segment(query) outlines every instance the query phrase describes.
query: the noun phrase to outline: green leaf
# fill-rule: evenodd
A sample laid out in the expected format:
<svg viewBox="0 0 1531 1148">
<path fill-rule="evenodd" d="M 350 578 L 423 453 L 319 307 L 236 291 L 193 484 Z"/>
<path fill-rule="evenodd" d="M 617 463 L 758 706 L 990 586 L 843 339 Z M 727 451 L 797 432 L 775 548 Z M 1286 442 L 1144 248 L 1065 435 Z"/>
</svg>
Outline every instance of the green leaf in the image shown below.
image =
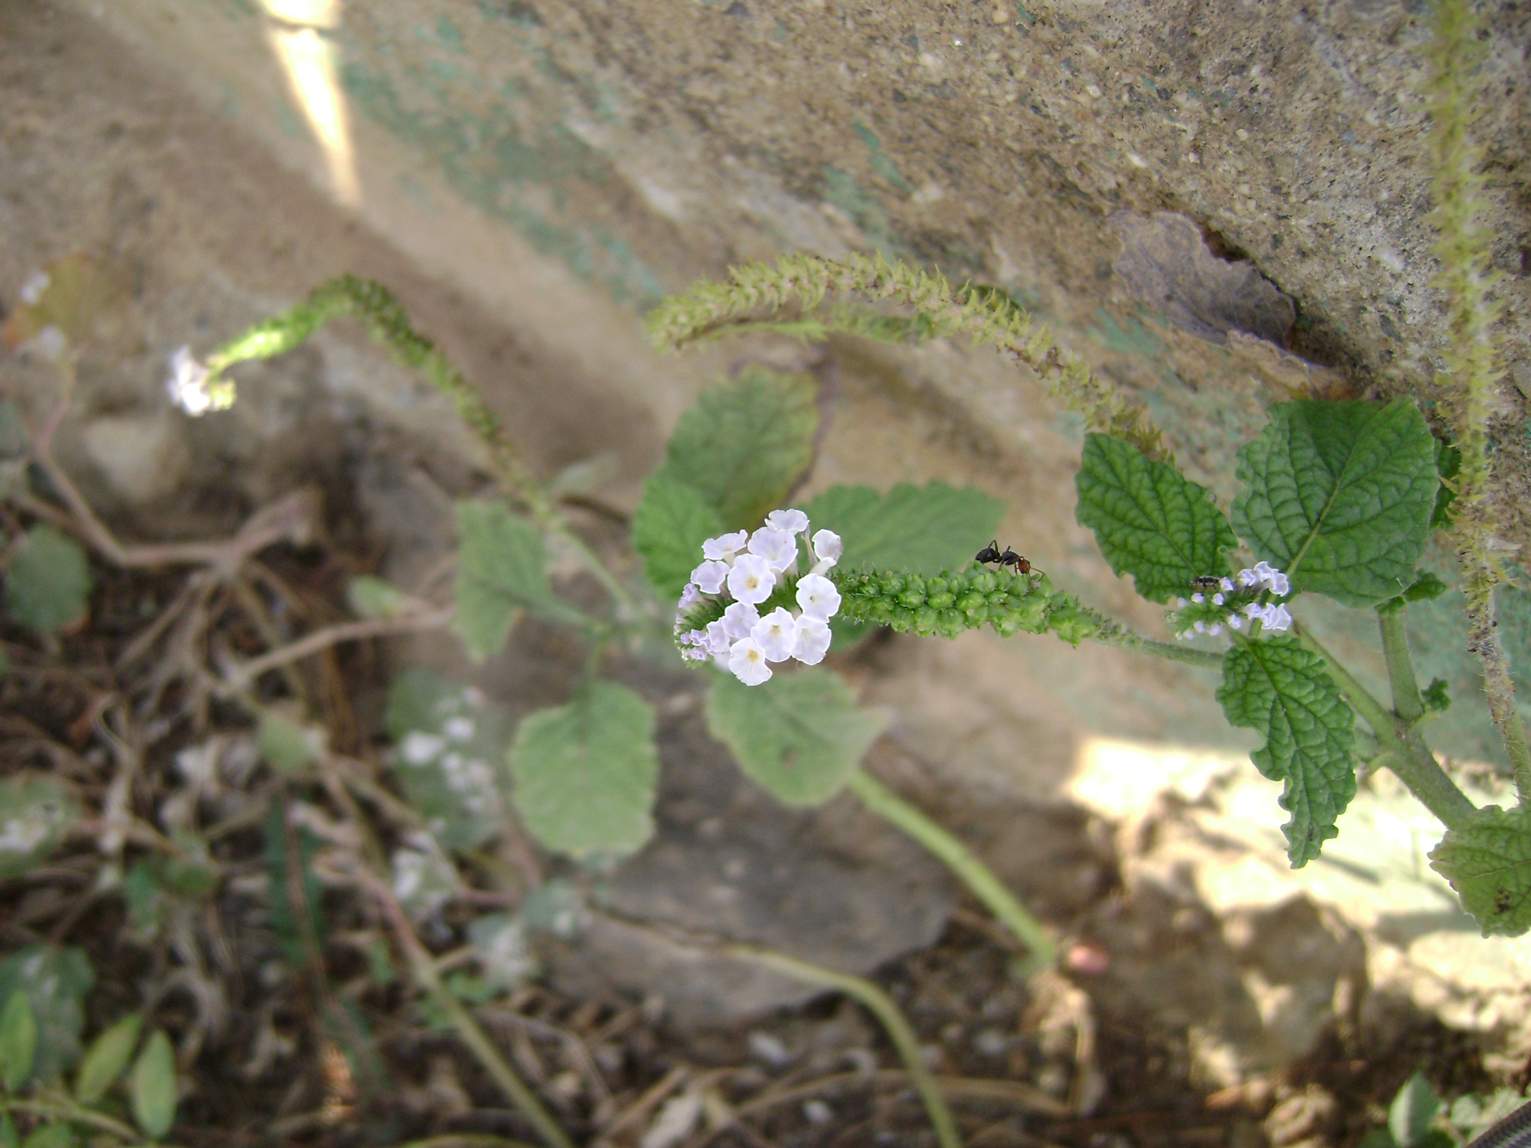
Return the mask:
<svg viewBox="0 0 1531 1148">
<path fill-rule="evenodd" d="M 390 687 L 384 726 L 396 749 L 388 758 L 410 803 L 444 847 L 458 851 L 477 848 L 503 831 L 507 815 L 502 768 L 504 748 L 509 738 L 509 722 L 503 711 L 489 703 L 480 691 L 422 669 L 410 669 L 396 676 Z"/>
<path fill-rule="evenodd" d="M 1382 408 L 1369 403 L 1304 400 L 1275 406 L 1266 429 L 1240 452 L 1237 475 L 1244 488 L 1234 507 L 1234 525 L 1260 556 L 1289 574 L 1294 590 L 1318 591 L 1348 605 L 1367 606 L 1398 594 L 1414 580 L 1414 570 L 1428 537 L 1439 482 L 1435 462 L 1435 440 L 1414 404 L 1399 399 Z"/>
<path fill-rule="evenodd" d="M 12 616 L 23 625 L 41 632 L 56 632 L 79 622 L 85 617 L 92 583 L 85 551 L 74 540 L 50 526 L 42 525 L 29 530 L 13 557 L 6 573 L 6 605 Z"/>
<path fill-rule="evenodd" d="M 134 1013 L 121 1018 L 92 1042 L 83 1059 L 76 1081 L 75 1096 L 83 1104 L 92 1105 L 101 1099 L 126 1069 L 130 1061 L 141 1030 L 142 1018 L 140 1014 Z"/>
<path fill-rule="evenodd" d="M 692 571 L 702 561 L 701 544 L 708 538 L 723 533 L 723 520 L 720 514 L 701 492 L 661 470 L 647 479 L 632 524 L 633 545 L 644 561 L 645 574 L 663 599 L 678 598 Z"/>
<path fill-rule="evenodd" d="M 1186 478 L 1171 465 L 1150 459 L 1126 441 L 1099 434 L 1088 434 L 1085 441 L 1081 468 L 1076 477 L 1078 500 L 1075 518 L 1094 533 L 1100 550 L 1116 574 L 1132 574 L 1138 594 L 1151 601 L 1164 602 L 1185 592 L 1194 577 L 1227 573 L 1226 551 L 1236 548 L 1237 540 L 1209 491 Z"/>
<path fill-rule="evenodd" d="M 21 1148 L 73 1148 L 76 1142 L 72 1129 L 67 1124 L 46 1124 L 35 1129 L 23 1144 Z"/>
<path fill-rule="evenodd" d="M 261 710 L 256 739 L 258 750 L 264 760 L 285 775 L 299 775 L 322 757 L 326 749 L 326 735 L 323 727 L 296 722 L 274 708 Z"/>
<path fill-rule="evenodd" d="M 841 535 L 844 548 L 839 564 L 843 570 L 866 569 L 932 574 L 964 564 L 995 535 L 1004 504 L 979 490 L 934 482 L 919 487 L 901 483 L 882 495 L 867 486 L 838 485 L 830 488 L 808 502 L 804 508 L 814 530 L 825 528 Z"/>
<path fill-rule="evenodd" d="M 679 420 L 667 446 L 666 460 L 660 471 L 669 479 L 694 487 L 721 516 L 725 529 L 756 528 L 770 510 L 783 507 L 790 491 L 806 473 L 812 461 L 814 437 L 818 427 L 817 384 L 811 377 L 750 367 L 728 382 L 709 388 Z"/>
<path fill-rule="evenodd" d="M 37 944 L 22 948 L 0 963 L 0 1001 L 8 1000 L 18 990 L 25 995 L 37 1028 L 37 1042 L 32 1068 L 32 1080 L 48 1081 L 60 1076 L 78 1057 L 84 1021 L 84 1000 L 95 980 L 89 960 L 81 949 Z"/>
<path fill-rule="evenodd" d="M 69 791 L 63 782 L 52 776 L 40 774 L 21 774 L 0 780 L 0 879 L 24 872 L 48 855 L 61 842 L 78 818 L 78 809 Z"/>
<path fill-rule="evenodd" d="M 539 965 L 530 947 L 527 927 L 519 918 L 503 913 L 481 915 L 469 923 L 467 931 L 469 942 L 478 960 L 486 982 L 502 990 L 510 990 L 521 986 L 537 974 Z"/>
<path fill-rule="evenodd" d="M 397 616 L 408 602 L 408 596 L 400 589 L 384 579 L 373 576 L 359 576 L 350 580 L 346 588 L 346 601 L 353 613 L 362 618 L 391 618 Z"/>
<path fill-rule="evenodd" d="M 156 1029 L 150 1036 L 133 1066 L 130 1081 L 132 1109 L 139 1127 L 153 1140 L 161 1139 L 174 1124 L 177 1101 L 176 1067 L 173 1049 L 169 1039 L 163 1030 Z"/>
<path fill-rule="evenodd" d="M 1430 1131 L 1430 1126 L 1442 1103 L 1424 1076 L 1417 1070 L 1399 1090 L 1389 1108 L 1388 1130 L 1400 1148 L 1415 1148 Z"/>
<path fill-rule="evenodd" d="M 16 989 L 10 993 L 0 1011 L 0 1080 L 7 1091 L 16 1092 L 29 1077 L 33 1067 L 38 1041 L 37 1025 L 26 994 Z"/>
<path fill-rule="evenodd" d="M 457 504 L 457 522 L 460 545 L 455 590 L 456 612 L 452 625 L 474 661 L 480 661 L 503 650 L 516 614 L 524 608 L 554 619 L 568 620 L 571 612 L 555 597 L 548 579 L 543 539 L 535 525 L 515 515 L 500 501 L 465 501 Z"/>
<path fill-rule="evenodd" d="M 509 752 L 516 805 L 528 830 L 547 847 L 577 856 L 600 852 L 627 853 L 639 849 L 653 833 L 652 815 L 658 774 L 658 756 L 654 740 L 655 720 L 652 708 L 633 691 L 611 682 L 597 681 L 579 692 L 568 704 L 534 713 L 522 721 Z"/>
<path fill-rule="evenodd" d="M 15 1126 L 7 1112 L 0 1111 L 0 1148 L 20 1148 L 20 1138 Z"/>
<path fill-rule="evenodd" d="M 1521 805 L 1507 812 L 1496 805 L 1475 810 L 1467 825 L 1449 829 L 1440 843 L 1429 855 L 1431 864 L 1455 889 L 1469 913 L 1477 920 L 1483 935 L 1519 936 L 1531 929 L 1531 806 Z"/>
<path fill-rule="evenodd" d="M 265 825 L 265 860 L 271 921 L 284 955 L 290 965 L 301 968 L 321 960 L 325 929 L 322 907 L 322 887 L 313 869 L 313 858 L 317 848 L 317 838 L 306 826 L 290 826 L 284 802 L 271 802 Z"/>
<path fill-rule="evenodd" d="M 1279 804 L 1293 815 L 1282 829 L 1288 841 L 1288 858 L 1295 869 L 1318 856 L 1323 842 L 1337 836 L 1336 821 L 1357 790 L 1352 755 L 1354 714 L 1326 672 L 1324 660 L 1300 647 L 1294 638 L 1279 637 L 1234 645 L 1224 657 L 1223 680 L 1216 694 L 1230 723 L 1260 730 L 1267 742 L 1250 756 L 1264 777 L 1285 782 Z"/>
<path fill-rule="evenodd" d="M 717 676 L 709 695 L 707 709 L 708 730 L 730 749 L 747 775 L 788 806 L 815 806 L 829 800 L 842 788 L 886 723 L 881 714 L 859 708 L 849 687 L 837 675 L 827 672 L 797 672 L 751 688 L 731 677 Z"/>
<path fill-rule="evenodd" d="M 572 881 L 555 878 L 540 885 L 530 891 L 520 904 L 517 915 L 526 929 L 534 933 L 549 933 L 562 940 L 572 940 L 585 930 L 590 922 L 589 912 L 579 887 Z"/>
</svg>

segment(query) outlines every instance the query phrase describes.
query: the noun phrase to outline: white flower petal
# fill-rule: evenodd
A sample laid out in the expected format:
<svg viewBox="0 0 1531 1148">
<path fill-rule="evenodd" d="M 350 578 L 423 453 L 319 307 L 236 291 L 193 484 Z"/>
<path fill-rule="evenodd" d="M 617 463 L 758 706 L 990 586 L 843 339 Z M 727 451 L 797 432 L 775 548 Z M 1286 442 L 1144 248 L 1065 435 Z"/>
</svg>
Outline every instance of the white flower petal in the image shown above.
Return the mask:
<svg viewBox="0 0 1531 1148">
<path fill-rule="evenodd" d="M 758 604 L 766 600 L 774 589 L 776 581 L 776 572 L 766 559 L 752 554 L 739 556 L 730 569 L 726 580 L 729 592 L 736 601 L 752 604 Z"/>
<path fill-rule="evenodd" d="M 722 619 L 724 631 L 732 641 L 748 637 L 753 627 L 761 619 L 755 605 L 745 602 L 734 602 L 726 608 Z"/>
<path fill-rule="evenodd" d="M 704 557 L 709 560 L 726 561 L 745 548 L 749 534 L 742 530 L 707 539 L 702 546 Z"/>
<path fill-rule="evenodd" d="M 735 642 L 729 651 L 728 666 L 731 672 L 743 683 L 751 686 L 763 683 L 773 675 L 762 648 L 750 638 L 744 638 Z"/>
<path fill-rule="evenodd" d="M 843 552 L 843 542 L 839 535 L 827 529 L 822 529 L 814 533 L 811 542 L 813 554 L 819 563 L 833 566 L 840 558 Z"/>
<path fill-rule="evenodd" d="M 791 656 L 797 637 L 797 619 L 784 608 L 779 607 L 754 625 L 749 636 L 762 650 L 769 661 L 783 661 Z"/>
<path fill-rule="evenodd" d="M 770 527 L 787 532 L 794 535 L 803 532 L 808 528 L 809 520 L 806 514 L 801 510 L 788 508 L 771 511 L 766 517 L 766 524 Z"/>
<path fill-rule="evenodd" d="M 719 594 L 731 568 L 724 561 L 708 560 L 698 565 L 691 573 L 691 581 L 707 594 Z"/>
<path fill-rule="evenodd" d="M 820 619 L 809 616 L 798 618 L 796 644 L 792 652 L 792 657 L 808 665 L 816 665 L 823 659 L 831 641 L 831 633 L 829 625 Z"/>
<path fill-rule="evenodd" d="M 790 532 L 772 527 L 762 527 L 754 532 L 749 538 L 748 549 L 750 554 L 763 558 L 777 571 L 785 570 L 796 562 L 798 555 L 796 536 Z"/>
<path fill-rule="evenodd" d="M 806 616 L 826 620 L 837 612 L 841 604 L 841 596 L 838 590 L 830 580 L 817 574 L 810 573 L 802 578 L 796 585 L 796 600 Z"/>
</svg>

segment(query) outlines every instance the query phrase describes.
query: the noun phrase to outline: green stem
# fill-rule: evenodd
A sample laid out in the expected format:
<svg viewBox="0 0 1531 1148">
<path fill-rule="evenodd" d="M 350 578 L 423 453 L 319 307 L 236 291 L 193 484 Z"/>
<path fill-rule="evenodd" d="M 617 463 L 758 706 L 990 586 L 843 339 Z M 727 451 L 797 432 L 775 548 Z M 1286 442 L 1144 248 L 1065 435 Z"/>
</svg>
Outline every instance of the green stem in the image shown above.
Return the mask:
<svg viewBox="0 0 1531 1148">
<path fill-rule="evenodd" d="M 828 969 L 773 950 L 742 944 L 724 946 L 724 953 L 747 960 L 799 981 L 836 990 L 858 1001 L 879 1021 L 890 1039 L 924 1105 L 941 1148 L 962 1148 L 962 1140 L 954 1119 L 923 1059 L 916 1035 L 894 1000 L 873 983 L 866 979 Z"/>
<path fill-rule="evenodd" d="M 1351 705 L 1367 723 L 1387 753 L 1384 760 L 1415 797 L 1449 828 L 1462 827 L 1476 811 L 1475 807 L 1442 769 L 1419 734 L 1386 709 L 1307 631 L 1294 625 L 1293 633 L 1304 647 L 1324 660 L 1327 672 Z"/>
<path fill-rule="evenodd" d="M 1104 622 L 1101 630 L 1092 636 L 1096 641 L 1202 668 L 1220 670 L 1224 659 L 1222 653 L 1194 648 L 1185 644 L 1166 642 L 1147 638 L 1109 619 Z"/>
<path fill-rule="evenodd" d="M 870 811 L 885 819 L 913 839 L 950 869 L 1017 939 L 1031 953 L 1025 965 L 1030 970 L 1053 965 L 1056 956 L 1055 947 L 1045 927 L 1014 896 L 987 866 L 957 838 L 879 782 L 865 770 L 856 770 L 847 786 Z"/>
<path fill-rule="evenodd" d="M 418 372 L 452 402 L 461 420 L 486 446 L 492 468 L 505 491 L 520 501 L 544 530 L 562 539 L 606 590 L 615 604 L 631 617 L 638 609 L 633 597 L 583 541 L 568 528 L 552 499 L 524 468 L 502 424 L 477 389 L 465 378 L 442 352 L 413 328 L 403 307 L 382 284 L 345 274 L 320 285 L 296 306 L 253 327 L 220 348 L 208 358 L 209 387 L 226 391 L 225 405 L 232 400 L 232 384 L 219 376 L 238 362 L 275 357 L 298 347 L 333 319 L 353 314 L 364 322 L 370 335 L 390 350 L 399 361 Z"/>
<path fill-rule="evenodd" d="M 413 979 L 445 1015 L 464 1043 L 514 1106 L 532 1125 L 543 1142 L 553 1148 L 574 1148 L 573 1142 L 500 1052 L 487 1034 L 462 1004 L 443 984 L 432 956 L 419 941 L 403 912 L 389 890 L 369 874 L 362 874 L 362 880 L 371 887 L 389 919 L 396 937 L 408 960 Z"/>
<path fill-rule="evenodd" d="M 1418 686 L 1409 649 L 1405 621 L 1405 608 L 1391 608 L 1378 611 L 1381 638 L 1393 697 L 1394 709 L 1398 717 L 1411 726 L 1424 714 L 1424 705 Z"/>
</svg>

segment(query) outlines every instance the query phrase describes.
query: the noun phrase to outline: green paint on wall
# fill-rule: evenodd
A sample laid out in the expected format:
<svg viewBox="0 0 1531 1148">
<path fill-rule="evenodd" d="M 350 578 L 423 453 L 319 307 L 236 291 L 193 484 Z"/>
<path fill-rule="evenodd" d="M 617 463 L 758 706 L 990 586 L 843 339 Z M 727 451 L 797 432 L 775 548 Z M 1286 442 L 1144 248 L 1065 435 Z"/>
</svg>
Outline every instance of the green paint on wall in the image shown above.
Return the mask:
<svg viewBox="0 0 1531 1148">
<path fill-rule="evenodd" d="M 869 161 L 873 169 L 885 180 L 905 193 L 912 192 L 912 187 L 902 175 L 890 157 L 885 153 L 879 139 L 867 125 L 857 120 L 852 125 L 853 130 L 870 152 Z"/>
<path fill-rule="evenodd" d="M 1096 321 L 1089 332 L 1100 342 L 1113 351 L 1138 357 L 1156 359 L 1160 357 L 1165 347 L 1164 341 L 1137 317 L 1130 317 L 1123 323 L 1118 323 L 1115 317 L 1102 308 L 1096 311 Z"/>
<path fill-rule="evenodd" d="M 467 80 L 433 65 L 440 61 L 373 63 L 352 49 L 344 54 L 340 72 L 341 86 L 357 110 L 398 137 L 463 198 L 485 212 L 510 224 L 537 250 L 562 262 L 580 277 L 602 284 L 615 299 L 642 304 L 654 302 L 664 294 L 659 278 L 620 237 L 584 218 L 565 215 L 566 204 L 580 188 L 599 188 L 613 179 L 609 162 L 561 123 L 529 127 L 509 101 L 496 101 L 486 107 L 474 97 Z"/>
<path fill-rule="evenodd" d="M 851 174 L 831 165 L 826 165 L 822 170 L 822 198 L 845 213 L 858 227 L 872 245 L 886 255 L 903 257 L 902 246 L 893 239 L 889 218 L 884 208 L 872 195 L 868 194 Z"/>
<path fill-rule="evenodd" d="M 455 52 L 462 52 L 465 46 L 462 33 L 456 24 L 447 16 L 443 14 L 436 23 L 435 31 L 437 40 L 444 46 Z"/>
</svg>

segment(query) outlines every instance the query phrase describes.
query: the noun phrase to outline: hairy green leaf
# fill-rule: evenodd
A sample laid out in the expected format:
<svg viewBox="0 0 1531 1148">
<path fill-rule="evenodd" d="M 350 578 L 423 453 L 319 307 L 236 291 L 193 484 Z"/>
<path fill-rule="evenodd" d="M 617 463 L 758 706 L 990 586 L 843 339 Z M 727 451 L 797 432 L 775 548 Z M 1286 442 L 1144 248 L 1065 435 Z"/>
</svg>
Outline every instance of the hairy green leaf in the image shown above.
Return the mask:
<svg viewBox="0 0 1531 1148">
<path fill-rule="evenodd" d="M 1367 606 L 1400 593 L 1414 581 L 1414 570 L 1427 540 L 1438 487 L 1434 439 L 1416 406 L 1402 399 L 1382 407 L 1362 402 L 1324 402 L 1304 400 L 1276 406 L 1266 429 L 1240 452 L 1237 473 L 1244 490 L 1234 504 L 1234 525 L 1260 556 L 1287 572 L 1295 590 L 1317 591 L 1350 605 Z"/>
<path fill-rule="evenodd" d="M 354 613 L 363 618 L 392 618 L 401 613 L 408 601 L 408 596 L 399 588 L 382 578 L 364 575 L 351 579 L 346 588 L 346 602 Z"/>
<path fill-rule="evenodd" d="M 1400 1148 L 1416 1148 L 1429 1133 L 1432 1121 L 1441 1107 L 1441 1101 L 1423 1074 L 1416 1071 L 1399 1090 L 1389 1107 L 1388 1130 Z"/>
<path fill-rule="evenodd" d="M 82 1104 L 93 1105 L 102 1098 L 128 1066 L 137 1043 L 143 1020 L 141 1014 L 133 1013 L 120 1019 L 94 1040 L 85 1054 L 76 1081 L 75 1096 Z"/>
<path fill-rule="evenodd" d="M 273 708 L 266 708 L 261 711 L 257 728 L 256 741 L 258 750 L 265 761 L 284 774 L 299 775 L 324 755 L 326 748 L 326 732 L 321 726 L 302 723 Z"/>
<path fill-rule="evenodd" d="M 1355 716 L 1326 672 L 1324 660 L 1300 647 L 1294 638 L 1280 637 L 1234 645 L 1224 657 L 1222 682 L 1216 694 L 1230 723 L 1262 731 L 1267 742 L 1250 756 L 1264 777 L 1285 782 L 1279 804 L 1293 816 L 1282 828 L 1288 842 L 1288 856 L 1294 869 L 1318 856 L 1323 842 L 1337 836 L 1336 821 L 1357 790 L 1352 752 Z"/>
<path fill-rule="evenodd" d="M 1431 865 L 1453 886 L 1467 910 L 1477 921 L 1484 936 L 1519 936 L 1531 929 L 1531 806 L 1522 805 L 1508 811 L 1492 805 L 1476 810 L 1467 826 L 1449 829 L 1438 846 L 1429 854 Z"/>
<path fill-rule="evenodd" d="M 73 1131 L 69 1125 L 60 1123 L 58 1124 L 44 1124 L 36 1127 L 22 1144 L 20 1148 L 73 1148 L 77 1141 Z"/>
<path fill-rule="evenodd" d="M 484 979 L 490 984 L 502 990 L 510 990 L 519 987 L 536 975 L 539 967 L 531 948 L 527 926 L 519 917 L 504 913 L 480 915 L 469 923 L 467 931 L 469 942 L 478 960 Z"/>
<path fill-rule="evenodd" d="M 701 544 L 708 538 L 723 533 L 723 519 L 719 512 L 700 491 L 662 470 L 647 479 L 632 524 L 633 545 L 644 561 L 645 573 L 657 593 L 666 600 L 678 598 L 692 571 L 702 561 Z"/>
<path fill-rule="evenodd" d="M 709 731 L 728 746 L 746 774 L 784 804 L 813 807 L 830 799 L 843 787 L 886 722 L 881 714 L 859 708 L 849 687 L 838 675 L 826 672 L 797 672 L 751 688 L 731 677 L 717 676 L 708 697 L 707 718 Z"/>
<path fill-rule="evenodd" d="M 18 989 L 11 992 L 0 1008 L 0 1081 L 8 1092 L 16 1092 L 31 1075 L 37 1047 L 38 1035 L 37 1024 L 26 994 Z"/>
<path fill-rule="evenodd" d="M 168 1036 L 157 1028 L 149 1037 L 133 1066 L 130 1078 L 130 1094 L 135 1121 L 151 1140 L 161 1139 L 173 1126 L 177 1104 L 177 1088 L 174 1052 Z"/>
<path fill-rule="evenodd" d="M 1183 594 L 1194 577 L 1227 573 L 1226 551 L 1236 548 L 1237 540 L 1209 491 L 1187 479 L 1171 465 L 1149 459 L 1128 442 L 1099 434 L 1086 435 L 1081 468 L 1076 477 L 1078 497 L 1076 520 L 1093 531 L 1101 551 L 1116 574 L 1132 574 L 1138 594 L 1151 601 L 1162 602 Z"/>
<path fill-rule="evenodd" d="M 502 832 L 507 813 L 504 797 L 503 752 L 509 737 L 509 721 L 503 711 L 489 703 L 480 691 L 449 680 L 425 669 L 408 669 L 391 682 L 384 726 L 395 747 L 389 759 L 410 803 L 445 848 L 458 851 L 477 848 Z"/>
<path fill-rule="evenodd" d="M 50 526 L 42 525 L 30 529 L 14 554 L 6 574 L 6 603 L 8 611 L 21 624 L 41 632 L 56 632 L 79 622 L 85 617 L 92 585 L 87 559 L 83 548 L 71 538 Z"/>
<path fill-rule="evenodd" d="M 20 774 L 0 780 L 0 879 L 24 872 L 55 849 L 78 818 L 78 810 L 69 790 L 61 780 L 45 774 Z"/>
<path fill-rule="evenodd" d="M 571 612 L 555 597 L 548 579 L 543 538 L 533 523 L 515 515 L 500 501 L 465 501 L 457 504 L 457 522 L 460 545 L 455 591 L 456 613 L 452 624 L 471 658 L 478 662 L 503 650 L 516 615 L 523 608 L 556 620 L 568 620 Z"/>
<path fill-rule="evenodd" d="M 974 488 L 954 488 L 938 481 L 918 487 L 902 483 L 882 494 L 867 486 L 837 485 L 819 494 L 804 507 L 814 529 L 828 529 L 840 535 L 844 546 L 839 568 L 935 574 L 966 562 L 995 535 L 1004 503 Z"/>
<path fill-rule="evenodd" d="M 732 380 L 708 389 L 680 419 L 669 441 L 661 473 L 700 492 L 722 518 L 725 529 L 757 528 L 769 511 L 782 507 L 790 491 L 806 473 L 812 461 L 814 437 L 818 426 L 817 385 L 811 377 L 751 367 Z"/>
<path fill-rule="evenodd" d="M 653 709 L 633 691 L 611 682 L 597 681 L 579 692 L 568 704 L 536 712 L 522 721 L 509 752 L 515 803 L 529 831 L 547 847 L 576 856 L 594 853 L 629 853 L 641 847 L 653 832 L 652 815 L 659 769 Z"/>
<path fill-rule="evenodd" d="M 44 1081 L 52 1080 L 62 1074 L 78 1057 L 84 1020 L 84 1000 L 94 982 L 94 973 L 84 952 L 77 948 L 37 944 L 22 948 L 0 963 L 0 1001 L 7 1001 L 18 989 L 26 998 L 37 1028 L 37 1044 L 32 1066 L 32 1079 Z"/>
</svg>

